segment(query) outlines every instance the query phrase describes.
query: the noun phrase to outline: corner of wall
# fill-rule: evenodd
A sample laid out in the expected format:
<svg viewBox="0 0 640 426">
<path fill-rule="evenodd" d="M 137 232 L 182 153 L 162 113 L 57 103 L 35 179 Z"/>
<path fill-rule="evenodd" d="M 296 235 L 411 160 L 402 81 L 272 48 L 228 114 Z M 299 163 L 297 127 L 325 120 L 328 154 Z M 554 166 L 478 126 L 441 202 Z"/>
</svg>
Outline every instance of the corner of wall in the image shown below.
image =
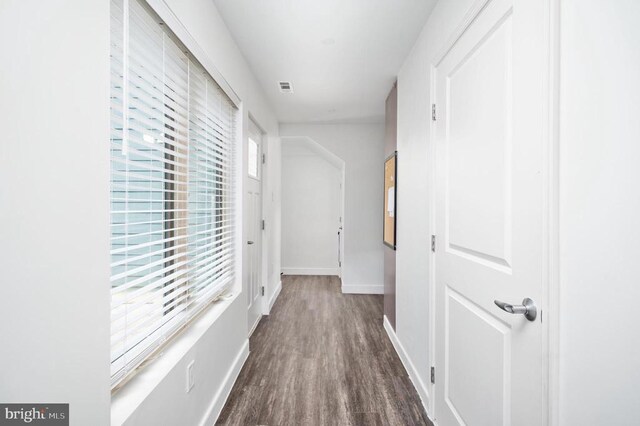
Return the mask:
<svg viewBox="0 0 640 426">
<path fill-rule="evenodd" d="M 280 278 L 279 277 L 277 281 L 274 285 L 274 290 L 271 295 L 268 303 L 266 315 L 270 314 L 272 309 L 280 294 L 282 289 L 282 282 Z"/>
</svg>

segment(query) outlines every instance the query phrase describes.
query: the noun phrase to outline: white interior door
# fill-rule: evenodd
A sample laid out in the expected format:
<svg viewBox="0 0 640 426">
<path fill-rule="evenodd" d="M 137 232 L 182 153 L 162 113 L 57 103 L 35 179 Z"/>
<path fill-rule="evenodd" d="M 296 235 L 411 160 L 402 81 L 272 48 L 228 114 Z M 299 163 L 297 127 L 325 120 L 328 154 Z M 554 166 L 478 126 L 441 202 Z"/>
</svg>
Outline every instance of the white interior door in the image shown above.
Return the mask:
<svg viewBox="0 0 640 426">
<path fill-rule="evenodd" d="M 482 7 L 435 67 L 436 134 L 436 359 L 435 418 L 440 426 L 458 425 L 489 426 L 509 425 L 528 426 L 544 424 L 544 354 L 542 325 L 544 257 L 544 191 L 543 166 L 545 115 L 545 75 L 548 58 L 543 1 L 490 0 Z M 520 314 L 512 314 L 499 309 L 494 299 L 519 306 L 526 297 L 537 304 L 537 317 L 532 322 Z"/>
<path fill-rule="evenodd" d="M 249 335 L 251 335 L 261 318 L 263 309 L 262 304 L 262 193 L 262 134 L 254 123 L 250 121 L 249 136 L 247 143 L 247 184 L 245 224 L 247 240 L 246 273 L 245 272 L 247 294 Z"/>
</svg>

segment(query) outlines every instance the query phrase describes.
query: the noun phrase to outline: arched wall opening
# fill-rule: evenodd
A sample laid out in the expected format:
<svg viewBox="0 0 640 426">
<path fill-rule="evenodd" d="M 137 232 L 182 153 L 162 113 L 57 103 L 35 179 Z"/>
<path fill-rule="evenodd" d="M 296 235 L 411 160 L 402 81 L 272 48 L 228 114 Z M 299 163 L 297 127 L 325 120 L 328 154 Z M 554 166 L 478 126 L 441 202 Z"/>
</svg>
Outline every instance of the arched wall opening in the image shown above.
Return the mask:
<svg viewBox="0 0 640 426">
<path fill-rule="evenodd" d="M 336 275 L 341 277 L 344 263 L 344 214 L 345 162 L 309 137 L 283 137 L 282 143 L 282 272 L 286 275 Z"/>
</svg>

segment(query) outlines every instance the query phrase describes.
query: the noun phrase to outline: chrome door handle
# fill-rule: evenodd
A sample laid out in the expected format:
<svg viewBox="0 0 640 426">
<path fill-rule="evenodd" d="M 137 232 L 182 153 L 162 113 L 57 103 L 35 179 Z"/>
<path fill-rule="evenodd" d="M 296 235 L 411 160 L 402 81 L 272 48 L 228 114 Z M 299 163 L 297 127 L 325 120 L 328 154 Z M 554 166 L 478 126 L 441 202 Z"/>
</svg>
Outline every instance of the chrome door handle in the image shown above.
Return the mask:
<svg viewBox="0 0 640 426">
<path fill-rule="evenodd" d="M 513 314 L 521 314 L 525 316 L 529 321 L 534 321 L 537 316 L 537 309 L 535 304 L 533 300 L 528 298 L 524 298 L 521 305 L 513 305 L 503 302 L 496 300 L 493 301 L 499 308 L 506 312 Z"/>
<path fill-rule="evenodd" d="M 249 245 L 253 245 L 254 243 L 254 241 L 247 241 L 248 246 Z"/>
</svg>

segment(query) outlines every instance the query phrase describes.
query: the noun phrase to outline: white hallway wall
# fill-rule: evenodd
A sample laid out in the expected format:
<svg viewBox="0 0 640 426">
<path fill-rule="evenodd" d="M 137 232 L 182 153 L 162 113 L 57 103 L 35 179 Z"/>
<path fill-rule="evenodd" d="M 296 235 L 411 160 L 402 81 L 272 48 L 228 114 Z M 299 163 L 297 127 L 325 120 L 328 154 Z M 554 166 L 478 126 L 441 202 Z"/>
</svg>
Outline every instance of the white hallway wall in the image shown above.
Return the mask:
<svg viewBox="0 0 640 426">
<path fill-rule="evenodd" d="M 266 244 L 263 244 L 263 252 L 267 261 L 266 267 L 267 271 L 266 298 L 267 303 L 274 303 L 279 293 L 281 286 L 280 276 L 281 268 L 281 240 L 282 236 L 281 195 L 281 139 L 277 136 L 271 136 L 267 138 L 267 164 L 265 172 L 267 182 L 267 186 L 263 193 L 263 206 L 264 216 L 266 223 Z"/>
<path fill-rule="evenodd" d="M 640 179 L 640 36 L 640 2 L 629 0 L 603 2 L 595 0 L 561 0 L 560 19 L 560 206 L 560 403 L 559 425 L 636 425 L 640 416 L 640 351 L 637 303 L 640 298 L 640 261 L 640 198 L 638 186 Z"/>
<path fill-rule="evenodd" d="M 3 53 L 0 66 L 0 124 L 3 130 L 0 146 L 0 219 L 2 223 L 0 257 L 2 304 L 0 311 L 0 400 L 4 403 L 53 402 L 70 403 L 72 425 L 109 425 L 109 391 L 110 310 L 109 275 L 109 2 L 87 2 L 83 0 L 54 1 L 3 1 L 0 7 L 0 48 Z"/>
<path fill-rule="evenodd" d="M 431 146 L 429 117 L 431 116 L 430 69 L 432 59 L 461 21 L 474 0 L 438 1 L 420 35 L 398 74 L 398 181 L 397 198 L 398 202 L 397 225 L 396 280 L 396 335 L 405 352 L 408 362 L 413 366 L 408 369 L 418 390 L 425 403 L 431 401 L 430 367 L 433 363 L 430 330 L 433 325 L 429 308 L 432 265 L 430 255 L 430 243 L 432 212 L 432 205 L 429 187 L 431 180 L 430 150 Z"/>
<path fill-rule="evenodd" d="M 340 224 L 342 190 L 340 186 L 342 178 L 342 169 L 316 151 L 307 148 L 305 144 L 283 139 L 282 146 L 282 269 L 285 274 L 338 275 L 338 228 Z"/>
<path fill-rule="evenodd" d="M 374 124 L 280 124 L 280 136 L 285 137 L 309 137 L 345 162 L 345 181 L 344 256 L 342 284 L 344 292 L 383 293 L 383 266 L 382 221 L 381 206 L 382 206 L 384 123 Z"/>
<path fill-rule="evenodd" d="M 22 302 L 5 304 L 0 312 L 0 333 L 6 340 L 0 352 L 0 402 L 70 402 L 71 425 L 110 425 L 109 332 L 110 325 L 109 262 L 109 2 L 96 3 L 77 0 L 57 0 L 48 2 L 24 1 L 4 2 L 0 10 L 0 43 L 3 52 L 0 105 L 4 136 L 0 144 L 1 221 L 12 224 L 2 232 L 1 262 L 3 299 Z M 247 343 L 246 305 L 244 297 L 237 297 L 212 326 L 202 331 L 201 337 L 138 405 L 126 408 L 128 422 L 143 419 L 150 424 L 197 424 L 206 416 L 223 384 L 233 363 Z M 267 299 L 275 292 L 279 278 L 279 182 L 280 178 L 278 124 L 271 108 L 211 0 L 150 0 L 151 4 L 169 5 L 173 19 L 180 21 L 198 45 L 199 53 L 217 68 L 241 100 L 245 133 L 249 111 L 267 132 L 273 160 L 269 166 L 272 229 L 269 244 L 275 254 L 269 269 L 276 271 L 267 286 Z M 188 395 L 184 391 L 184 374 L 187 362 L 196 357 L 196 385 Z"/>
</svg>

